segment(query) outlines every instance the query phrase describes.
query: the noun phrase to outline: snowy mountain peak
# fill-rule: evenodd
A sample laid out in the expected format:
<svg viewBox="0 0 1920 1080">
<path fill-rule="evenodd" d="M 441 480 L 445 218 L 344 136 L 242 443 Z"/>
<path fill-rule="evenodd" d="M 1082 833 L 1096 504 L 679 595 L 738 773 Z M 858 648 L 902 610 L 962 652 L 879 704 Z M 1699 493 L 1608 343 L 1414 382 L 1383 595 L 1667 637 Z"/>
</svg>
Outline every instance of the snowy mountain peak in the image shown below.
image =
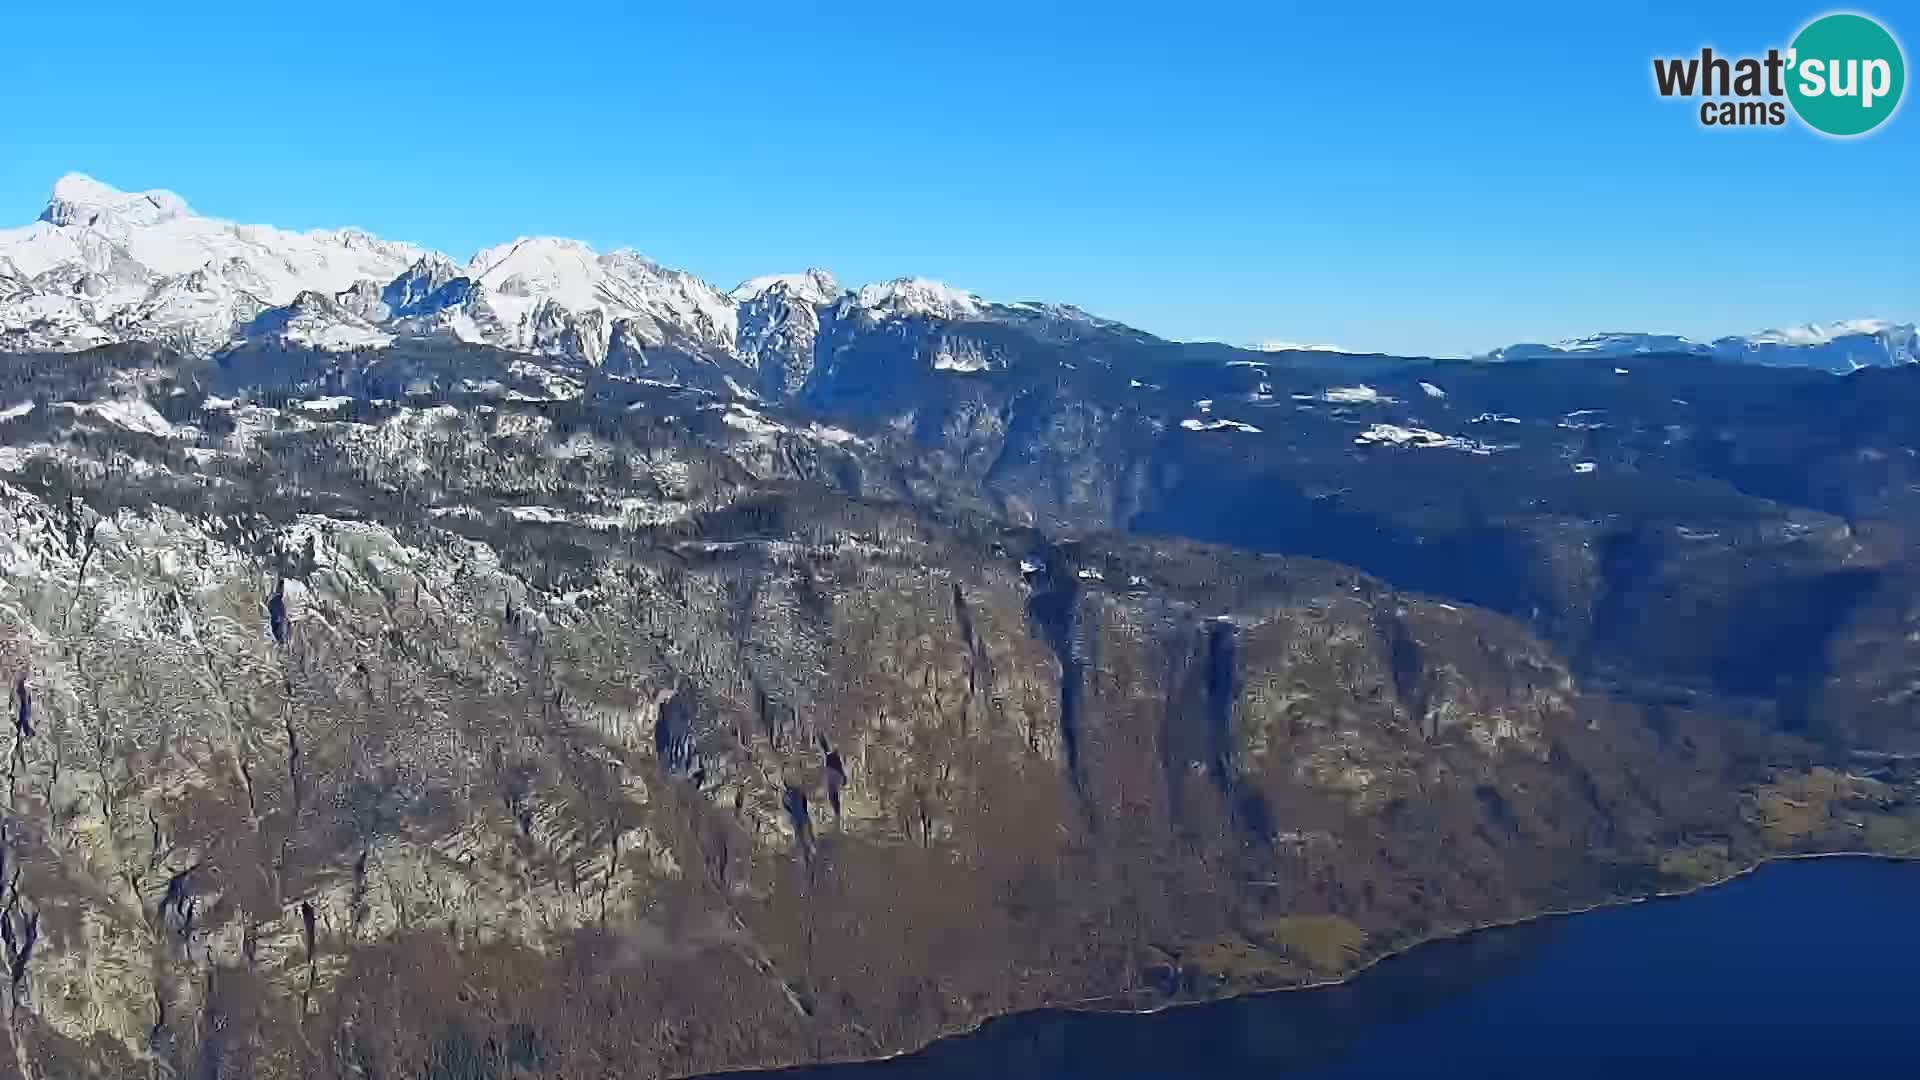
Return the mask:
<svg viewBox="0 0 1920 1080">
<path fill-rule="evenodd" d="M 402 315 L 415 313 L 432 300 L 445 286 L 456 280 L 466 280 L 460 267 L 450 259 L 437 253 L 429 253 L 420 257 L 400 275 L 387 283 L 381 291 L 380 298 L 391 314 Z M 442 306 L 454 302 L 452 297 L 442 295 Z"/>
<path fill-rule="evenodd" d="M 465 270 L 507 336 L 487 335 L 487 340 L 511 349 L 532 346 L 548 352 L 542 341 L 563 349 L 583 340 L 594 342 L 584 353 L 594 360 L 603 355 L 611 335 L 626 321 L 628 337 L 655 344 L 677 336 L 729 347 L 734 339 L 737 318 L 733 304 L 693 275 L 663 267 L 631 250 L 622 249 L 602 255 L 580 241 L 551 237 L 527 237 L 478 252 Z M 587 320 L 577 326 L 569 325 L 574 318 Z"/>
<path fill-rule="evenodd" d="M 538 268 L 563 272 L 592 262 L 598 257 L 591 247 L 580 241 L 560 237 L 542 236 L 523 236 L 509 242 L 482 249 L 469 260 L 466 271 L 477 280 L 484 280 L 491 275 L 497 279 L 513 273 Z"/>
<path fill-rule="evenodd" d="M 584 243 L 555 237 L 525 237 L 477 252 L 467 265 L 467 275 L 493 291 L 511 296 L 554 299 L 569 307 L 582 308 L 593 306 L 598 299 L 596 286 L 600 273 L 596 253 Z"/>
<path fill-rule="evenodd" d="M 985 304 L 973 294 L 930 279 L 918 277 L 902 277 L 886 282 L 866 285 L 860 288 L 854 298 L 854 305 L 878 316 L 920 316 L 950 319 L 978 317 L 984 310 Z"/>
<path fill-rule="evenodd" d="M 0 305 L 0 348 L 78 349 L 118 340 L 150 340 L 197 352 L 219 349 L 265 308 L 289 303 L 303 290 L 331 296 L 362 281 L 388 282 L 424 253 L 412 246 L 384 241 L 358 230 L 295 233 L 264 226 L 242 225 L 198 215 L 178 196 L 166 191 L 127 193 L 81 174 L 69 174 L 55 184 L 48 206 L 35 222 L 20 228 L 0 229 L 0 271 L 13 281 Z"/>
<path fill-rule="evenodd" d="M 830 272 L 819 268 L 810 268 L 801 273 L 765 275 L 743 281 L 727 294 L 728 298 L 737 303 L 744 303 L 761 295 L 778 286 L 784 289 L 789 296 L 817 305 L 832 304 L 844 291 Z"/>
<path fill-rule="evenodd" d="M 82 173 L 74 172 L 61 177 L 56 183 L 40 220 L 53 225 L 91 225 L 106 216 L 114 216 L 133 224 L 149 224 L 192 213 L 185 201 L 171 191 L 157 190 L 140 193 L 123 192 Z"/>
<path fill-rule="evenodd" d="M 617 348 L 625 358 L 654 347 L 717 349 L 800 378 L 828 307 L 865 325 L 908 317 L 960 320 L 990 316 L 992 308 L 972 293 L 923 278 L 901 278 L 849 293 L 824 269 L 750 279 L 725 295 L 694 275 L 664 267 L 629 249 L 600 253 L 579 240 L 533 235 L 481 250 L 465 263 L 351 228 L 299 233 L 201 216 L 170 191 L 128 193 L 77 172 L 60 179 L 40 220 L 23 228 L 0 230 L 0 348 L 80 349 L 118 340 L 145 339 L 204 354 L 237 340 L 273 338 L 327 348 L 357 349 L 408 338 L 445 337 L 600 364 Z"/>
<path fill-rule="evenodd" d="M 118 202 L 125 202 L 128 193 L 110 184 L 103 184 L 84 173 L 68 173 L 54 182 L 54 196 L 48 200 L 48 206 L 110 206 Z"/>
<path fill-rule="evenodd" d="M 1713 342 L 1712 349 L 1716 356 L 1775 366 L 1811 366 L 1843 373 L 1861 368 L 1920 363 L 1920 334 L 1913 323 L 1900 324 L 1878 319 L 1857 319 L 1820 324 L 1808 324 L 1771 330 L 1744 338 L 1724 338 Z"/>
<path fill-rule="evenodd" d="M 125 193 L 86 174 L 78 172 L 69 172 L 56 181 L 51 194 L 51 201 L 87 205 L 104 205 L 125 197 Z"/>
</svg>

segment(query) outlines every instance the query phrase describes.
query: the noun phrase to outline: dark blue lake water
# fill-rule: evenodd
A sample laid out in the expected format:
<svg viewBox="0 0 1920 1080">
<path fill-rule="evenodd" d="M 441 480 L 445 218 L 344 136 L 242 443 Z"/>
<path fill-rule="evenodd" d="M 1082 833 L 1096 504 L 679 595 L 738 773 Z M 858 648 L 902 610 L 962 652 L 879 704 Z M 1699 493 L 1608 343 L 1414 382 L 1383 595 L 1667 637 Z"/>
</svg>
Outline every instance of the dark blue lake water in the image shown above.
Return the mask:
<svg viewBox="0 0 1920 1080">
<path fill-rule="evenodd" d="M 907 1057 L 869 1064 L 787 1070 L 782 1080 L 1194 1077 L 1433 1080 L 1437 1077 L 1810 1077 L 1823 1067 L 1866 1067 L 1873 1076 L 1920 1078 L 1920 864 L 1845 858 L 1773 864 L 1730 884 L 1697 894 L 1547 920 L 1423 946 L 1380 964 L 1340 986 L 1133 1015 L 1039 1012 L 1007 1018 Z"/>
</svg>

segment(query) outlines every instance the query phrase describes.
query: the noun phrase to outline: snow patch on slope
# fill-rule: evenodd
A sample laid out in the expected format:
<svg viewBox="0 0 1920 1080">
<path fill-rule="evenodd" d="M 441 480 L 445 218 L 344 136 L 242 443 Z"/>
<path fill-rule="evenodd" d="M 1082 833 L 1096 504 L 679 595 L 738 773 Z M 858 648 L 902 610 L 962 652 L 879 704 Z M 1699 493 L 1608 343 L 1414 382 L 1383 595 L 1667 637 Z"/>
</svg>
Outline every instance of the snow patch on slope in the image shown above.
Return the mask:
<svg viewBox="0 0 1920 1080">
<path fill-rule="evenodd" d="M 52 407 L 83 415 L 91 415 L 125 429 L 161 438 L 190 437 L 198 433 L 193 428 L 177 428 L 169 422 L 144 398 L 127 398 L 118 400 L 95 402 L 58 402 Z"/>
<path fill-rule="evenodd" d="M 1229 431 L 1248 433 L 1260 433 L 1262 429 L 1253 425 L 1229 419 L 1218 419 L 1204 420 L 1197 418 L 1189 418 L 1181 421 L 1180 425 L 1183 429 L 1196 432 Z"/>
<path fill-rule="evenodd" d="M 934 346 L 931 362 L 932 370 L 962 373 L 976 373 L 986 371 L 996 366 L 995 362 L 981 343 L 972 339 L 943 335 Z"/>
<path fill-rule="evenodd" d="M 1380 393 L 1370 385 L 1360 384 L 1352 386 L 1327 388 L 1322 394 L 1322 398 L 1325 402 L 1340 404 L 1397 404 L 1397 399 Z"/>
<path fill-rule="evenodd" d="M 1481 455 L 1491 454 L 1497 448 L 1483 443 L 1422 428 L 1412 428 L 1391 424 L 1375 423 L 1355 438 L 1355 445 L 1378 445 L 1415 448 L 1441 448 L 1459 450 Z"/>
</svg>

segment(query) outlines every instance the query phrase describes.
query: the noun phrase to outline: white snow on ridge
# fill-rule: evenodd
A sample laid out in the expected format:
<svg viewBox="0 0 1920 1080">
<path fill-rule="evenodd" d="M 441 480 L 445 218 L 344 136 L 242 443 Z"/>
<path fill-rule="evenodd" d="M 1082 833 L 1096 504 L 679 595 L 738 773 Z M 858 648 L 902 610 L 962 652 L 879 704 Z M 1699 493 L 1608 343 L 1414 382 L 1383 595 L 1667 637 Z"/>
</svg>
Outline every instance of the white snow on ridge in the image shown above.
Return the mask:
<svg viewBox="0 0 1920 1080">
<path fill-rule="evenodd" d="M 903 277 L 886 282 L 862 286 L 853 297 L 853 305 L 877 316 L 923 316 L 947 319 L 959 319 L 977 316 L 983 312 L 984 305 L 980 298 L 969 292 L 929 279 L 917 277 Z"/>
<path fill-rule="evenodd" d="M 495 293 L 518 298 L 548 298 L 574 311 L 600 306 L 603 301 L 601 290 L 602 273 L 595 251 L 580 241 L 551 237 L 525 237 L 478 251 L 465 267 L 469 276 Z"/>
<path fill-rule="evenodd" d="M 1565 352 L 1582 352 L 1643 354 L 1658 351 L 1687 351 L 1699 348 L 1699 344 L 1679 335 L 1652 335 L 1613 332 L 1557 342 L 1551 348 Z"/>
<path fill-rule="evenodd" d="M 560 351 L 571 334 L 583 358 L 595 361 L 604 356 L 621 322 L 629 336 L 651 344 L 666 339 L 668 330 L 729 348 L 738 337 L 737 305 L 691 274 L 665 268 L 626 248 L 600 255 L 580 241 L 551 237 L 526 237 L 478 252 L 470 261 L 465 272 L 479 287 L 478 304 L 469 300 L 461 335 L 476 335 L 493 343 L 548 352 Z"/>
<path fill-rule="evenodd" d="M 297 406 L 300 410 L 308 412 L 331 412 L 336 411 L 352 403 L 354 399 L 349 396 L 336 395 L 298 402 Z"/>
<path fill-rule="evenodd" d="M 726 294 L 728 299 L 737 303 L 743 303 L 763 295 L 776 286 L 781 286 L 790 295 L 816 305 L 830 304 L 844 292 L 831 273 L 823 269 L 811 268 L 802 273 L 763 275 L 742 282 Z"/>
<path fill-rule="evenodd" d="M 624 248 L 603 254 L 576 240 L 529 236 L 483 249 L 463 264 L 413 245 L 386 242 L 352 229 L 297 233 L 204 217 L 169 192 L 126 193 L 76 173 L 60 180 L 39 222 L 0 232 L 0 347 L 78 349 L 125 339 L 155 340 L 204 356 L 240 338 L 282 341 L 335 352 L 386 347 L 403 338 L 446 338 L 599 364 L 614 350 L 646 348 L 683 340 L 730 351 L 741 347 L 740 309 L 774 293 L 773 312 L 756 312 L 755 321 L 811 318 L 781 314 L 782 302 L 838 309 L 872 323 L 913 316 L 957 320 L 986 317 L 990 307 L 975 294 L 924 278 L 904 277 L 848 292 L 824 269 L 751 278 L 727 293 Z M 1098 323 L 1072 309 L 1041 305 L 1027 309 Z M 963 360 L 941 370 L 973 370 Z"/>
<path fill-rule="evenodd" d="M 65 263 L 79 262 L 95 273 L 112 274 L 116 254 L 154 275 L 177 275 L 205 269 L 224 274 L 234 262 L 244 271 L 252 291 L 283 304 L 304 287 L 336 292 L 362 279 L 385 280 L 425 252 L 410 245 L 386 242 L 354 229 L 294 233 L 259 225 L 243 225 L 196 215 L 180 197 L 168 191 L 123 192 L 80 174 L 69 174 L 56 183 L 51 200 L 40 221 L 21 229 L 0 231 L 0 253 L 28 278 Z"/>
<path fill-rule="evenodd" d="M 1440 387 L 1430 382 L 1422 381 L 1418 383 L 1421 390 L 1429 397 L 1435 399 L 1443 399 L 1447 396 L 1445 391 Z"/>
<path fill-rule="evenodd" d="M 408 338 L 456 339 L 598 365 L 618 351 L 687 344 L 752 362 L 767 345 L 808 356 L 826 311 L 873 325 L 907 317 L 954 320 L 1039 316 L 1136 333 L 1073 307 L 1039 302 L 995 305 L 968 291 L 916 276 L 846 290 L 823 269 L 752 277 L 727 292 L 626 249 L 602 253 L 574 239 L 527 237 L 483 249 L 464 264 L 414 245 L 387 241 L 353 228 L 297 232 L 206 217 L 169 191 L 124 192 L 78 173 L 59 179 L 38 221 L 0 232 L 0 349 L 80 349 L 121 340 L 153 341 L 204 356 L 232 343 L 238 334 L 339 352 L 382 348 Z M 1703 342 L 1671 334 L 1609 333 L 1545 344 L 1514 344 L 1487 354 L 1494 361 L 1571 355 L 1603 361 L 1666 353 L 1836 372 L 1920 362 L 1920 335 L 1912 322 L 1854 319 L 1782 327 Z M 1260 350 L 1347 353 L 1344 345 L 1271 340 L 1253 347 Z M 935 361 L 938 371 L 970 371 L 967 360 Z M 1228 361 L 1257 369 L 1259 360 Z"/>
<path fill-rule="evenodd" d="M 1727 361 L 1783 366 L 1802 366 L 1842 373 L 1868 366 L 1890 366 L 1920 362 L 1920 333 L 1913 323 L 1898 323 L 1882 319 L 1857 319 L 1781 327 L 1746 336 L 1730 335 L 1703 342 L 1678 335 L 1612 332 L 1547 344 L 1522 343 L 1491 350 L 1484 358 L 1495 361 L 1537 359 L 1571 355 L 1603 359 L 1618 359 L 1655 354 L 1712 357 Z M 1625 368 L 1616 368 L 1618 374 L 1629 374 Z"/>
<path fill-rule="evenodd" d="M 1856 319 L 1838 321 L 1822 324 L 1806 324 L 1767 330 L 1744 339 L 1751 345 L 1813 346 L 1829 344 L 1839 338 L 1858 335 L 1869 336 L 1902 329 L 1901 325 L 1883 319 Z"/>
<path fill-rule="evenodd" d="M 8 407 L 0 410 L 0 422 L 8 421 L 28 415 L 35 410 L 36 404 L 32 400 L 23 403 Z"/>
<path fill-rule="evenodd" d="M 388 242 L 352 229 L 295 233 L 264 226 L 242 225 L 197 215 L 177 195 L 162 191 L 126 193 L 76 173 L 60 179 L 40 220 L 21 228 L 0 230 L 0 262 L 25 286 L 0 305 L 0 342 L 59 348 L 83 347 L 106 340 L 151 339 L 205 349 L 224 343 L 236 327 L 266 306 L 288 304 L 304 290 L 331 295 L 362 281 L 389 281 L 423 252 L 410 245 Z"/>
<path fill-rule="evenodd" d="M 23 228 L 0 230 L 0 276 L 8 280 L 7 298 L 0 301 L 0 346 L 73 349 L 124 339 L 155 339 L 199 353 L 213 352 L 258 319 L 255 334 L 331 351 L 383 347 L 404 336 L 447 336 L 524 351 L 568 353 L 598 363 L 617 331 L 648 345 L 679 335 L 727 348 L 737 333 L 736 303 L 691 275 L 659 266 L 628 250 L 601 254 L 571 239 L 525 238 L 479 251 L 464 268 L 442 255 L 348 229 L 299 233 L 202 217 L 169 192 L 126 193 L 76 173 L 60 180 L 41 219 Z M 829 276 L 793 275 L 823 302 L 839 294 Z M 460 276 L 470 285 L 442 290 Z"/>
</svg>

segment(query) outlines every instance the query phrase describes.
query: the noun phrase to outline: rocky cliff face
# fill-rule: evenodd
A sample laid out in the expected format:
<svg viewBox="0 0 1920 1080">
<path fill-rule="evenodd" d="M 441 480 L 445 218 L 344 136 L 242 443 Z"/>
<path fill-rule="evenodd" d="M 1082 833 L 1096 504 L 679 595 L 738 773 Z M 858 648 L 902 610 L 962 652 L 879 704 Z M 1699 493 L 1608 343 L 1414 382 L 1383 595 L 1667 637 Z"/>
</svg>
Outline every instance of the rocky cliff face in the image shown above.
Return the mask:
<svg viewBox="0 0 1920 1080">
<path fill-rule="evenodd" d="M 237 351 L 211 362 L 141 347 L 0 360 L 0 678 L 9 689 L 0 927 L 8 978 L 3 1073 L 24 1077 L 666 1075 L 893 1052 L 1005 1010 L 1062 1002 L 1130 1004 L 1324 979 L 1391 947 L 1481 922 L 1701 881 L 1774 851 L 1915 847 L 1909 548 L 1899 487 L 1908 434 L 1893 423 L 1826 429 L 1768 410 L 1801 384 L 1707 369 L 1669 379 L 1734 379 L 1709 416 L 1676 411 L 1701 388 L 1533 385 L 1531 369 L 1386 372 L 1360 391 L 1313 368 L 1176 370 L 986 328 L 900 336 L 895 323 L 853 335 L 800 380 L 805 412 L 595 366 L 483 350 Z M 956 335 L 1006 366 L 962 371 L 887 363 Z M 1420 422 L 1505 449 L 1366 444 L 1356 433 Z M 1780 463 L 1819 456 L 1844 478 L 1819 482 Z M 1231 414 L 1256 432 L 1181 425 Z M 1905 385 L 1853 390 L 1885 402 Z"/>
</svg>

